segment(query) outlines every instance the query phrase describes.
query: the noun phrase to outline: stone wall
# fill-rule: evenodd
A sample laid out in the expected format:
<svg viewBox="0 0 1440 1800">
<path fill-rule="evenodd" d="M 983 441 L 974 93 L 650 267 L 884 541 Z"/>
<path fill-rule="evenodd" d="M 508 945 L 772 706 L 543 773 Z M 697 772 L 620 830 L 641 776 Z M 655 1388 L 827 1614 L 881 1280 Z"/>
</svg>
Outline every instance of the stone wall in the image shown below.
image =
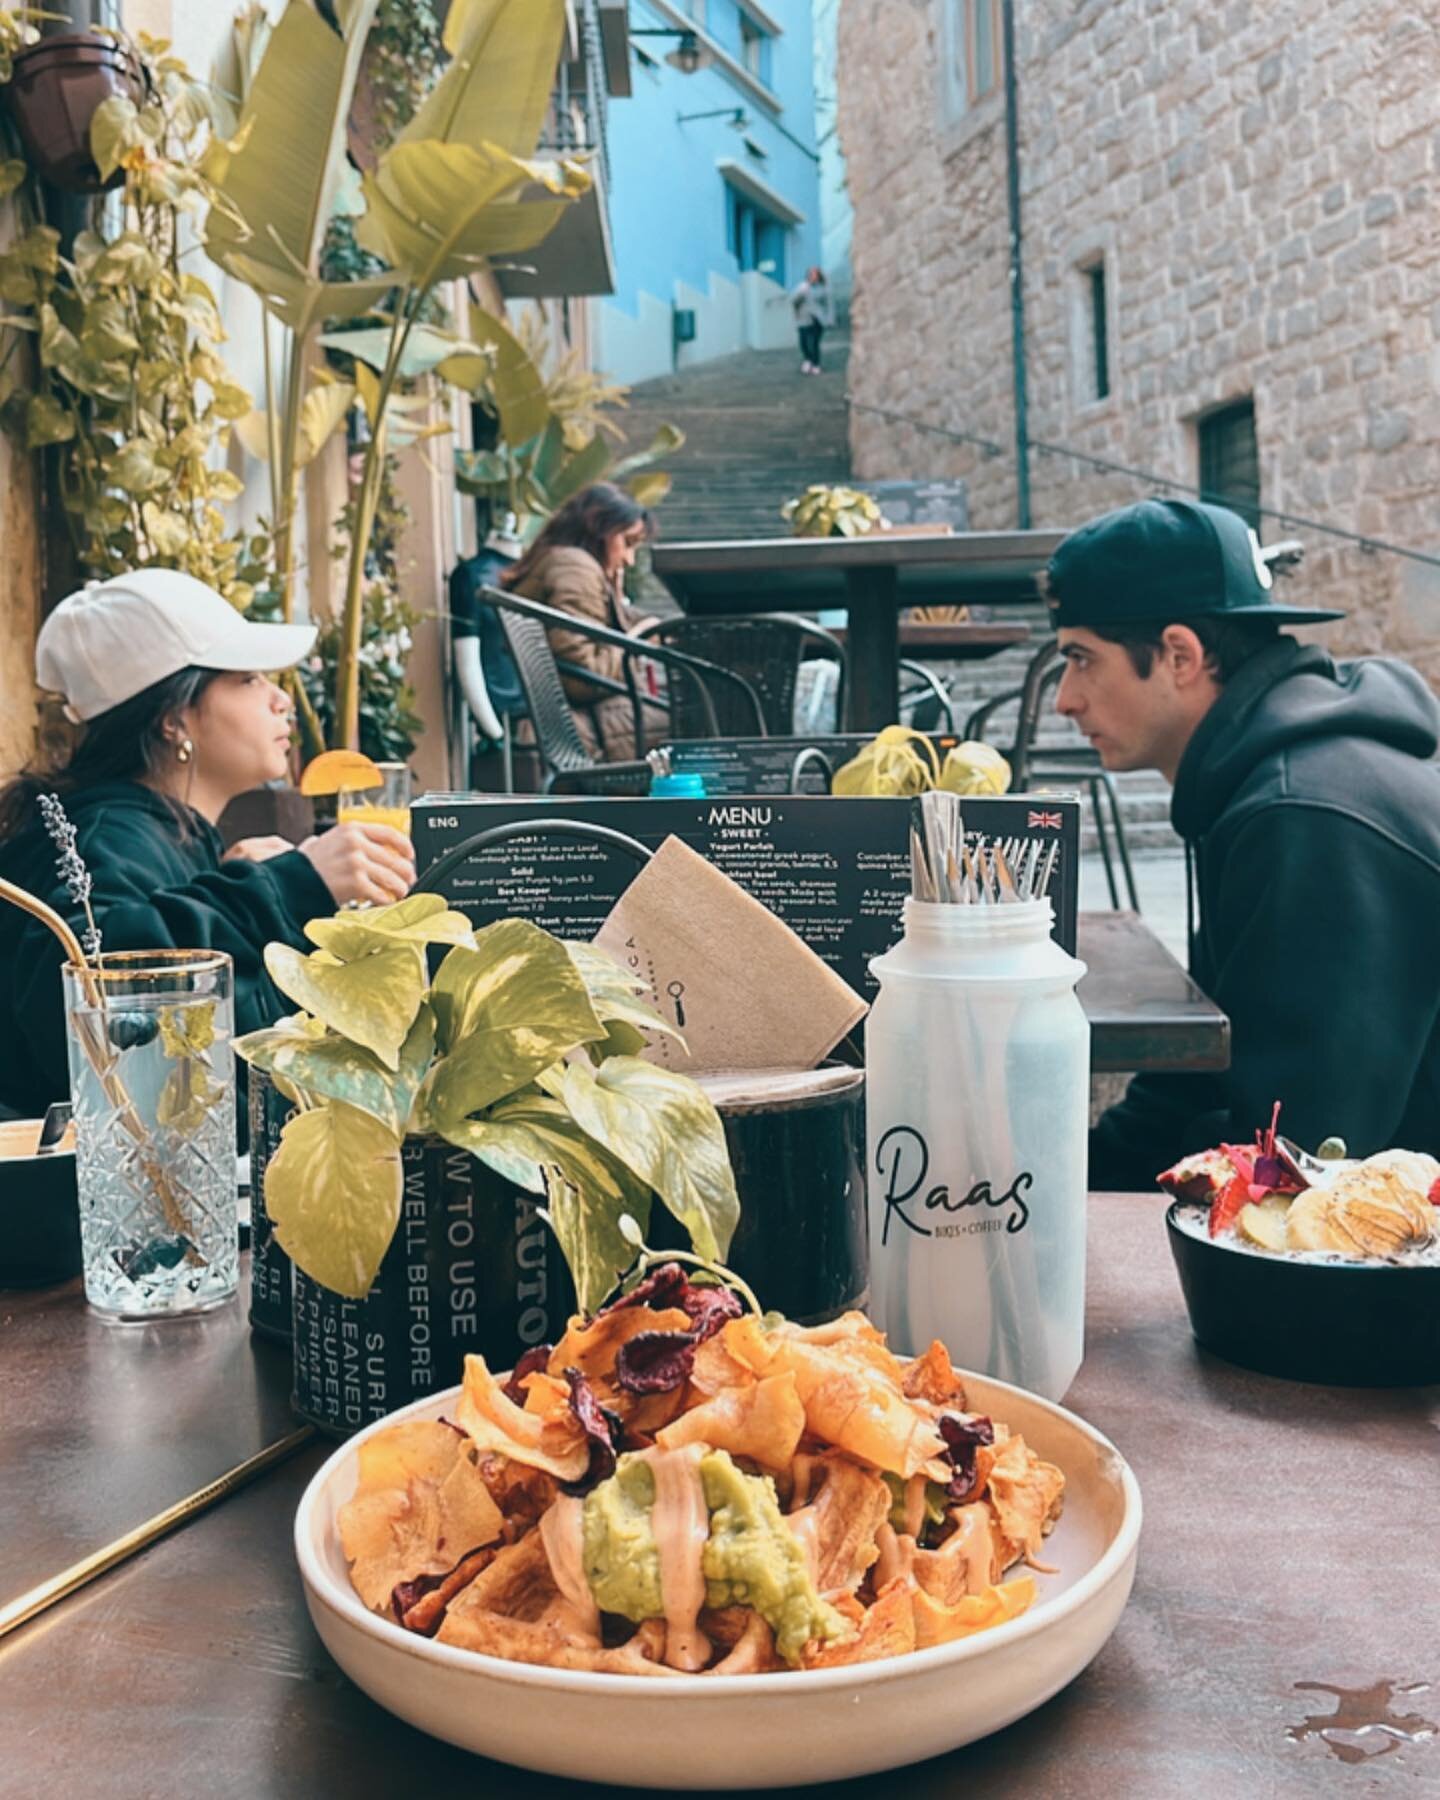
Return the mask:
<svg viewBox="0 0 1440 1800">
<path fill-rule="evenodd" d="M 1030 436 L 1182 481 L 1197 481 L 1197 417 L 1225 402 L 1253 394 L 1264 505 L 1440 556 L 1440 33 L 1431 9 L 1386 0 L 1090 0 L 1072 6 L 1016 3 Z M 964 475 L 976 529 L 1013 526 L 1016 502 L 1003 101 L 998 90 L 957 120 L 945 100 L 943 0 L 845 0 L 840 20 L 840 126 L 855 210 L 853 391 L 857 400 L 990 441 L 1000 452 L 951 443 L 856 408 L 851 429 L 857 476 Z M 1440 682 L 1440 571 L 1268 519 L 1263 535 L 1302 537 L 1307 557 L 1292 594 L 1349 609 L 1329 640 L 1340 649 L 1399 649 Z M 1033 523 L 1064 526 L 1155 490 L 1058 455 L 1031 453 Z M 1088 323 L 1081 268 L 1100 254 L 1106 259 L 1112 395 L 1087 400 Z"/>
</svg>

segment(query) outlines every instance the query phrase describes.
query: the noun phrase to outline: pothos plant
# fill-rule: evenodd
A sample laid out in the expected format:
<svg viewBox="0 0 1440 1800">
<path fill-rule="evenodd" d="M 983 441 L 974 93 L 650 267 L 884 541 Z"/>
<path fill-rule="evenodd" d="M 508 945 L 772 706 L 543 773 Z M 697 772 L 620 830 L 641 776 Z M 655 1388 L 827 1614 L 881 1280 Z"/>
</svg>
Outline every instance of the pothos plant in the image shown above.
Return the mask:
<svg viewBox="0 0 1440 1800">
<path fill-rule="evenodd" d="M 1008 791 L 1012 774 L 1008 761 L 992 746 L 974 739 L 951 745 L 942 761 L 929 735 L 898 724 L 884 728 L 833 776 L 832 791 L 836 795 L 863 796 L 912 796 L 936 789 L 962 795 L 1000 795 Z"/>
<path fill-rule="evenodd" d="M 251 596 L 245 535 L 230 527 L 220 507 L 241 493 L 239 477 L 216 464 L 232 423 L 250 410 L 251 399 L 218 353 L 225 336 L 214 291 L 185 263 L 187 224 L 221 202 L 204 171 L 212 117 L 207 93 L 163 41 L 142 33 L 132 48 L 146 80 L 144 102 L 117 95 L 100 104 L 91 126 L 92 151 L 102 177 L 124 171 L 119 193 L 96 203 L 92 226 L 77 234 L 70 254 L 62 257 L 60 233 L 42 220 L 22 158 L 0 162 L 0 195 L 17 193 L 23 229 L 0 258 L 0 324 L 9 329 L 0 364 L 4 424 L 30 450 L 59 445 L 60 488 L 78 559 L 87 573 L 100 579 L 145 564 L 181 568 L 209 584 L 243 611 Z M 38 352 L 33 380 L 17 373 L 16 349 L 27 336 Z"/>
<path fill-rule="evenodd" d="M 685 1225 L 697 1255 L 716 1261 L 727 1253 L 740 1210 L 721 1123 L 710 1100 L 693 1080 L 640 1058 L 646 1033 L 671 1029 L 637 998 L 640 984 L 594 946 L 563 942 L 526 920 L 506 919 L 476 932 L 437 895 L 414 895 L 398 904 L 311 921 L 304 929 L 314 952 L 272 943 L 265 964 L 276 985 L 303 1010 L 277 1025 L 239 1039 L 235 1049 L 298 1106 L 266 1171 L 265 1200 L 277 1239 L 305 1275 L 355 1299 L 368 1293 L 399 1222 L 402 1196 L 401 1148 L 407 1136 L 437 1134 L 522 1189 L 542 1195 L 584 1309 L 596 1309 L 635 1254 L 627 1233 L 646 1228 L 655 1198 Z M 446 947 L 433 979 L 428 978 L 428 947 Z"/>
</svg>

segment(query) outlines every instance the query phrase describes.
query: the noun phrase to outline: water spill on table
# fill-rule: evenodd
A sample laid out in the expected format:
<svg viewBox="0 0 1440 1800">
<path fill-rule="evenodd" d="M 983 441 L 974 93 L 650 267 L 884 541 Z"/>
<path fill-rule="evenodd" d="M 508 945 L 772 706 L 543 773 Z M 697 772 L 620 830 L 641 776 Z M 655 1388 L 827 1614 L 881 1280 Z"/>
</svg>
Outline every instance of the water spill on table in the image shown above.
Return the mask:
<svg viewBox="0 0 1440 1800">
<path fill-rule="evenodd" d="M 1392 1711 L 1393 1704 L 1404 1697 L 1429 1691 L 1429 1682 L 1404 1684 L 1384 1679 L 1367 1688 L 1350 1689 L 1316 1681 L 1295 1682 L 1295 1691 L 1323 1693 L 1335 1698 L 1335 1712 L 1309 1714 L 1300 1725 L 1287 1728 L 1287 1739 L 1299 1743 L 1317 1736 L 1334 1756 L 1347 1763 L 1362 1763 L 1397 1750 L 1408 1744 L 1424 1743 L 1436 1737 L 1437 1723 L 1416 1713 Z"/>
</svg>

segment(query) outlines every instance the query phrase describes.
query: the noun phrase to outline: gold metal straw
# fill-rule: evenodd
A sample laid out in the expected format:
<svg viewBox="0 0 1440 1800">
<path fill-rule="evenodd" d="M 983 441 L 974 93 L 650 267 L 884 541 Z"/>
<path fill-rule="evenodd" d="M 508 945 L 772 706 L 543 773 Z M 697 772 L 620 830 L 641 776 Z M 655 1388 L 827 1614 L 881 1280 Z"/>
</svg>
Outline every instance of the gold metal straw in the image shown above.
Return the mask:
<svg viewBox="0 0 1440 1800">
<path fill-rule="evenodd" d="M 0 1639 L 22 1626 L 47 1609 L 244 1487 L 261 1473 L 290 1456 L 315 1435 L 315 1426 L 302 1426 L 95 1553 L 0 1607 Z"/>
</svg>

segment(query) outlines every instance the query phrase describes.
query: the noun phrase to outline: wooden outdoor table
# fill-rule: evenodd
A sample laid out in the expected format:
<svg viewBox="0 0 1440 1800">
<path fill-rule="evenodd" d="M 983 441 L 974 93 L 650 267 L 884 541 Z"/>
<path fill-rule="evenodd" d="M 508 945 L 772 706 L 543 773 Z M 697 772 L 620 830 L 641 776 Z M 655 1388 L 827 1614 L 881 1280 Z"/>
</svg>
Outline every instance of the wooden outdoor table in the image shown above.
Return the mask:
<svg viewBox="0 0 1440 1800">
<path fill-rule="evenodd" d="M 656 544 L 651 565 L 687 613 L 710 614 L 843 608 L 847 611 L 851 666 L 850 712 L 853 729 L 872 730 L 894 722 L 898 709 L 899 617 L 902 607 L 933 603 L 1036 604 L 1041 599 L 1036 579 L 1065 534 L 1054 530 L 908 537 L 900 533 L 861 538 L 792 538 Z"/>
<path fill-rule="evenodd" d="M 1286 1733 L 1337 1707 L 1330 1691 L 1395 1686 L 1391 1715 L 1440 1720 L 1440 1610 L 1435 1603 L 1434 1532 L 1440 1390 L 1325 1390 L 1246 1374 L 1196 1349 L 1164 1237 L 1159 1195 L 1091 1197 L 1087 1359 L 1066 1401 L 1114 1441 L 1136 1470 L 1146 1511 L 1136 1588 L 1115 1634 L 1087 1671 L 1045 1707 L 996 1736 L 919 1767 L 857 1781 L 856 1797 L 956 1800 L 1003 1794 L 1110 1800 L 1189 1794 L 1200 1800 L 1310 1800 L 1317 1795 L 1416 1795 L 1440 1790 L 1440 1743 L 1361 1738 L 1362 1772 L 1316 1735 L 1292 1742 Z M 489 1765 L 411 1730 L 367 1699 L 330 1662 L 308 1622 L 289 1535 L 299 1493 L 330 1448 L 317 1443 L 149 1551 L 0 1643 L 0 1793 L 143 1795 L 149 1800 L 366 1800 L 435 1793 L 543 1800 L 613 1791 Z M 117 1337 L 115 1355 L 134 1354 L 131 1379 L 86 1380 L 96 1349 L 76 1286 L 33 1302 L 0 1295 L 0 1382 L 8 1398 L 36 1378 L 38 1341 L 62 1437 L 49 1445 L 29 1426 L 4 1475 L 10 1515 L 53 1509 L 176 1443 L 183 1458 L 194 1428 L 167 1439 L 154 1423 L 166 1400 L 195 1422 L 241 1391 L 263 1395 L 279 1424 L 287 1385 L 282 1358 L 250 1339 L 238 1304 L 206 1323 L 207 1351 L 186 1374 L 137 1338 Z M 624 1744 L 596 1745 L 597 1774 L 623 1767 Z M 6 1586 L 39 1578 L 5 1549 Z"/>
<path fill-rule="evenodd" d="M 1032 634 L 1028 625 L 972 621 L 929 622 L 902 620 L 898 624 L 898 649 L 903 658 L 915 660 L 971 661 L 988 659 L 1005 650 L 1021 646 L 1030 641 Z M 832 632 L 844 645 L 851 636 L 847 627 L 831 627 Z"/>
<path fill-rule="evenodd" d="M 1227 1069 L 1230 1061 L 1230 1026 L 1228 1016 L 1200 989 L 1138 913 L 1121 911 L 1081 912 L 1077 926 L 1077 953 L 1088 969 L 1077 990 L 1092 1029 L 1091 1060 L 1094 1072 L 1158 1070 L 1210 1071 Z"/>
</svg>

